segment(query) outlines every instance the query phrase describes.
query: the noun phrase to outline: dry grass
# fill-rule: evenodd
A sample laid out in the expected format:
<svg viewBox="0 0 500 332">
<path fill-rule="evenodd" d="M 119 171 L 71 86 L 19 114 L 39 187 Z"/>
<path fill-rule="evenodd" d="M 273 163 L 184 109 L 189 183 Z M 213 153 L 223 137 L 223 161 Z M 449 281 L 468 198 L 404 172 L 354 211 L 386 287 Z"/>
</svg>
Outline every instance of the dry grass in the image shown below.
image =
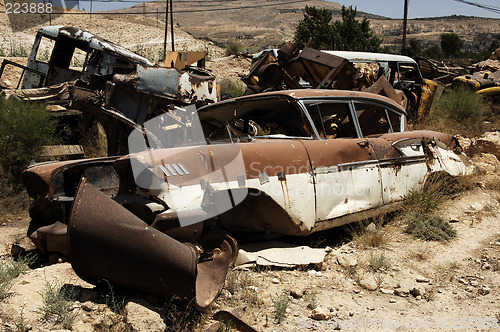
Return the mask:
<svg viewBox="0 0 500 332">
<path fill-rule="evenodd" d="M 412 259 L 420 262 L 429 260 L 432 256 L 432 253 L 429 244 L 425 243 L 417 243 L 411 250 L 408 256 Z"/>
<path fill-rule="evenodd" d="M 253 280 L 249 271 L 232 270 L 228 272 L 225 283 L 224 288 L 226 290 L 231 294 L 229 298 L 225 299 L 233 306 L 240 306 L 245 304 L 254 307 L 259 308 L 264 304 L 263 299 L 259 296 L 258 288 Z"/>
<path fill-rule="evenodd" d="M 387 269 L 391 266 L 391 262 L 390 261 L 386 256 L 384 251 L 380 251 L 378 252 L 371 252 L 369 257 L 368 258 L 368 263 L 370 267 L 373 271 L 378 271 L 382 269 Z"/>
<path fill-rule="evenodd" d="M 73 299 L 70 293 L 65 290 L 62 285 L 56 282 L 51 282 L 46 280 L 43 290 L 40 293 L 43 300 L 43 306 L 41 309 L 45 314 L 47 316 L 54 316 L 57 322 L 61 324 L 66 329 L 71 329 L 76 317 L 76 313 L 72 313 Z"/>
<path fill-rule="evenodd" d="M 25 256 L 20 258 L 16 261 L 12 256 L 8 256 L 0 258 L 0 300 L 8 296 L 9 291 L 13 285 L 16 278 L 20 275 L 26 272 L 30 269 L 29 266 L 33 263 L 36 258 L 35 256 Z"/>
</svg>

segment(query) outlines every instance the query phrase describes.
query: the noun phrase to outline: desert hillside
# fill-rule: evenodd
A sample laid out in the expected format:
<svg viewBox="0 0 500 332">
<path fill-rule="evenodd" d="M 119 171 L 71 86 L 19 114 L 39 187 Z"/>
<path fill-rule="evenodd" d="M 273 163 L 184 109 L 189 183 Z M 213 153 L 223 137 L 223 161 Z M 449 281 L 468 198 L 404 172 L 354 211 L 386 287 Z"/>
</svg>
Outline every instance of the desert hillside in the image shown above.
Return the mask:
<svg viewBox="0 0 500 332">
<path fill-rule="evenodd" d="M 275 47 L 283 43 L 292 40 L 296 25 L 303 16 L 302 11 L 305 5 L 328 8 L 332 11 L 334 20 L 341 18 L 341 5 L 334 2 L 317 0 L 280 5 L 274 5 L 284 1 L 268 0 L 255 0 L 250 3 L 243 1 L 231 1 L 229 6 L 225 1 L 212 1 L 206 4 L 186 2 L 174 2 L 174 21 L 177 26 L 197 38 L 213 40 L 223 44 L 235 39 L 242 41 L 251 51 L 257 51 L 267 47 Z M 472 49 L 476 48 L 494 35 L 500 35 L 500 20 L 483 18 L 467 17 L 448 17 L 429 19 L 411 19 L 408 24 L 409 38 L 415 37 L 423 41 L 424 45 L 438 41 L 440 33 L 449 32 L 454 32 L 460 35 L 467 42 L 465 46 Z M 396 49 L 400 44 L 402 20 L 386 18 L 359 11 L 358 18 L 366 16 L 370 21 L 375 32 L 384 39 L 384 44 L 392 47 L 396 44 Z M 156 1 L 143 4 L 139 4 L 116 12 L 152 12 L 150 16 L 156 18 L 155 10 L 165 11 L 164 1 Z M 213 10 L 219 8 L 229 7 L 247 7 L 242 9 L 230 10 Z"/>
</svg>

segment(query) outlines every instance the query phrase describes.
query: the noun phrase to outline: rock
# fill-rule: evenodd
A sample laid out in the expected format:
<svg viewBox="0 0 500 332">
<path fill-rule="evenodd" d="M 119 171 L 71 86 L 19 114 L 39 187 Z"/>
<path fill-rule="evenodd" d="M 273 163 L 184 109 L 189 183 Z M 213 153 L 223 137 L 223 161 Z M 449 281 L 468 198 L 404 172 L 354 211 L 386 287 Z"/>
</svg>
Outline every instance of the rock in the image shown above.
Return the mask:
<svg viewBox="0 0 500 332">
<path fill-rule="evenodd" d="M 478 288 L 478 294 L 481 295 L 485 295 L 489 294 L 491 290 L 490 288 L 486 286 L 482 286 L 479 290 Z"/>
<path fill-rule="evenodd" d="M 461 278 L 457 280 L 459 281 L 458 282 L 465 285 L 468 285 L 468 283 L 465 279 Z"/>
<path fill-rule="evenodd" d="M 357 261 L 354 257 L 346 255 L 343 255 L 337 258 L 337 260 L 338 264 L 343 267 L 345 268 L 354 267 L 358 265 Z"/>
<path fill-rule="evenodd" d="M 309 270 L 308 273 L 309 274 L 307 275 L 314 276 L 318 273 L 314 270 Z"/>
<path fill-rule="evenodd" d="M 387 289 L 383 288 L 380 288 L 380 292 L 387 295 L 392 295 L 394 294 L 394 290 Z"/>
<path fill-rule="evenodd" d="M 472 141 L 469 147 L 465 151 L 467 155 L 472 156 L 481 153 L 486 154 L 490 154 L 494 155 L 497 159 L 500 158 L 500 132 L 488 132 L 484 134 L 484 135 L 477 139 Z"/>
<path fill-rule="evenodd" d="M 321 271 L 326 271 L 327 269 L 327 264 L 325 262 L 321 262 L 317 264 L 316 263 L 316 268 Z"/>
<path fill-rule="evenodd" d="M 378 287 L 377 282 L 376 284 L 375 280 L 366 278 L 362 278 L 359 283 L 361 287 L 370 291 L 373 291 L 377 289 Z"/>
<path fill-rule="evenodd" d="M 409 295 L 410 293 L 410 287 L 406 286 L 407 285 L 400 284 L 399 287 L 394 290 L 394 294 L 401 297 L 405 297 Z"/>
<path fill-rule="evenodd" d="M 295 298 L 298 299 L 298 298 L 302 298 L 304 294 L 304 289 L 300 288 L 296 288 L 298 289 L 294 289 L 290 290 L 290 295 Z"/>
<path fill-rule="evenodd" d="M 470 283 L 471 286 L 478 286 L 478 281 L 476 280 L 471 280 Z"/>
<path fill-rule="evenodd" d="M 467 286 L 465 290 L 468 292 L 473 292 L 475 288 L 472 286 Z"/>
<path fill-rule="evenodd" d="M 415 297 L 416 300 L 420 300 L 423 298 L 421 297 L 423 296 L 419 295 Z"/>
<path fill-rule="evenodd" d="M 291 303 L 294 304 L 298 304 L 299 303 L 298 299 L 294 298 L 292 300 L 291 298 Z"/>
<path fill-rule="evenodd" d="M 415 297 L 421 296 L 423 295 L 423 291 L 419 288 L 417 287 L 413 287 L 412 289 L 411 287 L 410 294 Z"/>
<path fill-rule="evenodd" d="M 391 298 L 390 300 L 389 298 L 389 303 L 396 303 L 397 302 L 396 299 Z"/>
<path fill-rule="evenodd" d="M 328 309 L 323 307 L 317 307 L 312 311 L 311 318 L 317 320 L 328 320 L 330 317 L 330 313 Z"/>
<path fill-rule="evenodd" d="M 157 309 L 152 306 L 146 301 L 142 299 L 133 299 L 128 302 L 125 307 L 125 318 L 126 322 L 130 327 L 132 331 L 153 331 L 162 332 L 166 330 L 166 326 L 160 314 L 156 311 Z"/>
<path fill-rule="evenodd" d="M 424 283 L 428 283 L 430 280 L 429 279 L 422 276 L 418 276 L 416 279 L 417 282 Z"/>
<path fill-rule="evenodd" d="M 366 228 L 367 231 L 371 232 L 375 232 L 376 230 L 376 226 L 372 221 Z"/>
<path fill-rule="evenodd" d="M 491 269 L 491 265 L 487 262 L 485 262 L 482 266 L 481 268 L 484 270 Z"/>
<path fill-rule="evenodd" d="M 279 279 L 275 278 L 273 278 L 272 281 L 272 283 L 277 284 L 281 283 L 280 282 Z"/>
<path fill-rule="evenodd" d="M 98 309 L 98 306 L 95 304 L 89 301 L 88 301 L 81 304 L 81 308 L 86 311 L 91 312 L 89 311 L 94 311 Z"/>
</svg>

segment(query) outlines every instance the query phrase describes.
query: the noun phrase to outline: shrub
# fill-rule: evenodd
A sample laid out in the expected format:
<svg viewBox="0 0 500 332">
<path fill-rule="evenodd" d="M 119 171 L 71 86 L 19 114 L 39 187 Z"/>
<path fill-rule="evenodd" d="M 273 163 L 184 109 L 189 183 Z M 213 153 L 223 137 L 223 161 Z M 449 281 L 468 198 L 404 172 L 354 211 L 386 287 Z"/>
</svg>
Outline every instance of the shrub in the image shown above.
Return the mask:
<svg viewBox="0 0 500 332">
<path fill-rule="evenodd" d="M 29 270 L 29 266 L 34 262 L 36 256 L 25 256 L 21 258 L 16 261 L 12 256 L 7 256 L 0 259 L 0 299 L 5 298 L 10 290 L 15 280 L 20 274 L 24 273 Z"/>
<path fill-rule="evenodd" d="M 226 56 L 228 56 L 232 54 L 240 54 L 245 52 L 245 47 L 240 41 L 236 40 L 233 41 L 232 40 L 226 48 Z"/>
<path fill-rule="evenodd" d="M 431 109 L 428 128 L 443 131 L 453 134 L 461 134 L 465 136 L 478 136 L 482 134 L 485 129 L 483 124 L 486 118 L 486 107 L 482 98 L 473 91 L 462 86 L 455 89 L 447 89 L 439 98 L 434 100 Z"/>
<path fill-rule="evenodd" d="M 55 282 L 52 283 L 46 280 L 43 291 L 40 293 L 42 297 L 43 303 L 42 311 L 44 312 L 46 316 L 54 315 L 59 323 L 62 323 L 64 328 L 71 329 L 76 315 L 71 313 L 73 303 L 73 299 L 70 293 L 64 290 L 62 286 L 59 283 Z"/>
<path fill-rule="evenodd" d="M 272 298 L 272 301 L 275 312 L 275 318 L 277 323 L 280 324 L 284 318 L 286 314 L 286 310 L 288 306 L 289 302 L 289 299 L 287 294 L 286 293 L 282 293 L 276 298 Z"/>
<path fill-rule="evenodd" d="M 30 103 L 18 100 L 14 98 L 6 99 L 0 95 L 0 163 L 4 171 L 12 175 L 17 178 L 33 159 L 40 153 L 42 146 L 52 142 L 55 129 L 55 124 L 49 118 L 49 114 L 46 110 L 43 104 Z"/>
<path fill-rule="evenodd" d="M 219 83 L 221 90 L 221 95 L 225 95 L 230 98 L 234 98 L 239 97 L 244 95 L 246 91 L 246 85 L 242 83 L 239 81 L 232 79 L 225 78 L 221 80 L 220 79 Z"/>
<path fill-rule="evenodd" d="M 371 252 L 369 258 L 368 257 L 368 262 L 371 268 L 375 271 L 377 271 L 382 268 L 386 269 L 390 267 L 391 264 L 389 259 L 384 255 L 386 254 L 382 251 L 377 253 Z"/>
<path fill-rule="evenodd" d="M 443 240 L 448 241 L 456 236 L 456 231 L 451 225 L 440 217 L 427 213 L 411 212 L 407 217 L 407 226 L 405 231 L 417 238 L 427 241 L 441 241 Z"/>
<path fill-rule="evenodd" d="M 444 172 L 439 172 L 429 175 L 424 184 L 424 185 L 413 189 L 406 195 L 404 203 L 405 207 L 405 211 L 415 211 L 424 213 L 428 213 L 436 209 L 443 199 L 453 195 L 461 189 L 464 185 L 455 178 Z"/>
</svg>

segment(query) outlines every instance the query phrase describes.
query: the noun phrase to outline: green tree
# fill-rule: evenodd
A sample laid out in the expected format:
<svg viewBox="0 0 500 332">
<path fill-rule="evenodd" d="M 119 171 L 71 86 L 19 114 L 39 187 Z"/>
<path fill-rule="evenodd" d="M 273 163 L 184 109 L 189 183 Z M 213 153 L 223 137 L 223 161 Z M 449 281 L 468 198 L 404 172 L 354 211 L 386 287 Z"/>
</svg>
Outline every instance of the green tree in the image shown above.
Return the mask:
<svg viewBox="0 0 500 332">
<path fill-rule="evenodd" d="M 422 49 L 420 43 L 420 41 L 416 38 L 410 38 L 409 41 L 409 52 L 410 56 L 414 56 L 419 55 L 422 53 Z"/>
<path fill-rule="evenodd" d="M 441 49 L 439 45 L 436 44 L 428 48 L 426 48 L 423 52 L 423 56 L 428 58 L 437 59 L 442 58 L 442 53 Z"/>
<path fill-rule="evenodd" d="M 380 50 L 382 39 L 376 36 L 372 30 L 369 21 L 365 16 L 361 22 L 356 20 L 357 10 L 351 6 L 347 9 L 344 5 L 342 8 L 342 21 L 338 20 L 333 23 L 332 30 L 335 49 L 340 50 L 378 52 Z"/>
<path fill-rule="evenodd" d="M 295 33 L 295 40 L 302 42 L 303 44 L 307 44 L 310 38 L 313 40 L 320 49 L 332 49 L 332 29 L 330 23 L 332 19 L 332 15 L 331 11 L 325 8 L 319 9 L 314 6 L 306 6 L 303 19 L 298 22 Z"/>
<path fill-rule="evenodd" d="M 453 33 L 444 33 L 440 35 L 440 40 L 441 48 L 443 52 L 446 57 L 458 57 L 460 54 L 461 46 L 462 48 L 464 42 L 457 34 Z"/>
</svg>

